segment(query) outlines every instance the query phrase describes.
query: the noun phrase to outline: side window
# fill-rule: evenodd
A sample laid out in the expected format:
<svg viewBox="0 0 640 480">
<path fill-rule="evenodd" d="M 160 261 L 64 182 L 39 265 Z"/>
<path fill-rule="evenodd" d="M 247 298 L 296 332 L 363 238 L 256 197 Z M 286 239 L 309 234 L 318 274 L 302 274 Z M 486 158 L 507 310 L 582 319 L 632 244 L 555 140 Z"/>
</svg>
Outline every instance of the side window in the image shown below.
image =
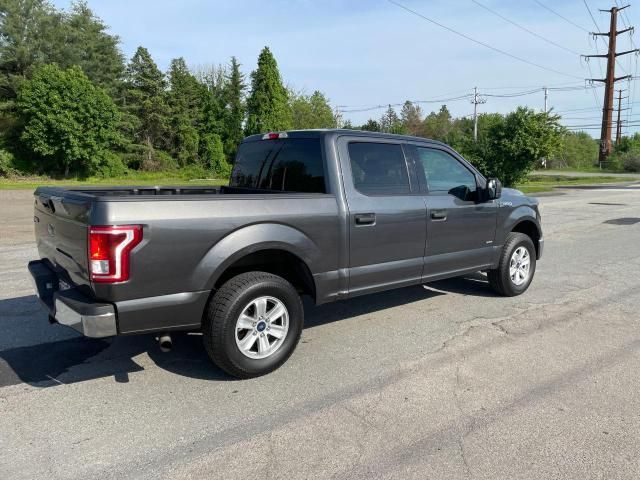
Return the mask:
<svg viewBox="0 0 640 480">
<path fill-rule="evenodd" d="M 230 187 L 257 188 L 262 190 L 313 193 L 326 193 L 323 156 L 319 139 L 286 139 L 282 140 L 267 140 L 247 142 L 240 145 L 234 168 L 231 176 Z"/>
<path fill-rule="evenodd" d="M 423 168 L 428 188 L 430 192 L 445 192 L 455 196 L 463 200 L 474 200 L 477 194 L 476 192 L 477 188 L 475 175 L 460 162 L 455 158 L 446 152 L 441 150 L 422 147 L 417 147 L 418 164 Z"/>
<path fill-rule="evenodd" d="M 406 194 L 411 192 L 406 163 L 401 146 L 397 144 L 392 144 L 368 142 L 349 142 L 348 149 L 353 179 L 355 188 L 363 194 L 383 195 Z"/>
</svg>

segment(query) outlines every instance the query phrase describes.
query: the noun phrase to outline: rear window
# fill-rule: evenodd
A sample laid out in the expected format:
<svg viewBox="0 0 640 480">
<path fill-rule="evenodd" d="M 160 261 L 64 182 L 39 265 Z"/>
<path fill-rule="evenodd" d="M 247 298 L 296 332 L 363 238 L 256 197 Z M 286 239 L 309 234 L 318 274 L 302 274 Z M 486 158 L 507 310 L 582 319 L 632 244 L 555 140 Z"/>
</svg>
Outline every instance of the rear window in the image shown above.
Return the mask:
<svg viewBox="0 0 640 480">
<path fill-rule="evenodd" d="M 324 167 L 320 139 L 294 139 L 266 140 L 243 143 L 240 145 L 230 182 L 230 187 L 251 188 L 274 191 L 314 193 L 326 193 Z"/>
</svg>

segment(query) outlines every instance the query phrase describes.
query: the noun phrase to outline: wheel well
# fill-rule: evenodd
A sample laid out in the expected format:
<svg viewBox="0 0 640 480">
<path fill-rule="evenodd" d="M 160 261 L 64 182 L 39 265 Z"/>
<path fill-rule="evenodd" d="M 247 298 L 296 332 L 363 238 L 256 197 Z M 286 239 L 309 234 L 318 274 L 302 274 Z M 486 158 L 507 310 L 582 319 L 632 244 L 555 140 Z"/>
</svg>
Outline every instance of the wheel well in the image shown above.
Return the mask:
<svg viewBox="0 0 640 480">
<path fill-rule="evenodd" d="M 522 233 L 529 236 L 534 244 L 536 250 L 536 254 L 539 255 L 539 241 L 540 237 L 537 226 L 531 221 L 526 220 L 522 221 L 513 227 L 512 232 L 517 232 Z"/>
<path fill-rule="evenodd" d="M 279 276 L 290 282 L 300 293 L 309 295 L 315 302 L 315 283 L 312 275 L 305 262 L 295 255 L 285 250 L 273 249 L 268 249 L 251 253 L 239 259 L 229 266 L 216 281 L 214 287 L 216 289 L 220 288 L 226 281 L 239 274 L 251 271 L 261 271 L 271 273 Z"/>
</svg>

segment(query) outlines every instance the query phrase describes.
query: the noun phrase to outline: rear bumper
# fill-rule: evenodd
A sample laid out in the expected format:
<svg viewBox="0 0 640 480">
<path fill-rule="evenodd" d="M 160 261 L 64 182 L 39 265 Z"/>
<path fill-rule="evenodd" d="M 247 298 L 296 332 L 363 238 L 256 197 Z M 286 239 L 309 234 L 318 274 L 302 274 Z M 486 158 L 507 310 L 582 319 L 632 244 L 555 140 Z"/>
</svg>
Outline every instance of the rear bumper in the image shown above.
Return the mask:
<svg viewBox="0 0 640 480">
<path fill-rule="evenodd" d="M 116 312 L 113 305 L 94 301 L 81 293 L 75 288 L 60 291 L 60 283 L 57 274 L 49 268 L 45 262 L 40 260 L 29 262 L 28 268 L 33 280 L 35 290 L 42 304 L 52 318 L 61 324 L 72 328 L 87 337 L 98 338 L 113 336 L 118 334 Z"/>
</svg>

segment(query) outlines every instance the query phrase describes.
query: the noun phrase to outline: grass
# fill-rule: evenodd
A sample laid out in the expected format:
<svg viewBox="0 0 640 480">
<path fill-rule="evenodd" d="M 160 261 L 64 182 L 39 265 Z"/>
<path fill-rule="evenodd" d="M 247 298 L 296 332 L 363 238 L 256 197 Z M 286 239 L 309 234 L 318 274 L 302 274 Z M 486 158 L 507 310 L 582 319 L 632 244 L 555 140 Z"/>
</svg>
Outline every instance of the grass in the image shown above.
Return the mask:
<svg viewBox="0 0 640 480">
<path fill-rule="evenodd" d="M 619 183 L 628 181 L 628 179 L 612 176 L 575 177 L 563 175 L 530 175 L 527 182 L 519 184 L 514 187 L 525 193 L 536 193 L 550 191 L 557 187 L 581 185 L 587 185 L 613 183 Z"/>
<path fill-rule="evenodd" d="M 136 172 L 120 177 L 116 177 L 106 178 L 96 177 L 65 179 L 54 179 L 47 177 L 32 176 L 7 178 L 0 178 L 0 189 L 34 189 L 40 186 L 77 186 L 111 185 L 117 186 L 132 185 L 217 185 L 225 184 L 228 180 L 226 179 L 208 178 L 192 178 L 178 172 Z"/>
<path fill-rule="evenodd" d="M 228 179 L 206 178 L 192 178 L 187 174 L 179 172 L 132 172 L 126 176 L 109 178 L 90 177 L 83 179 L 54 179 L 47 177 L 26 177 L 0 178 L 0 189 L 34 189 L 40 186 L 65 186 L 126 185 L 221 185 L 226 183 Z M 564 175 L 539 175 L 531 174 L 527 182 L 516 185 L 516 188 L 526 193 L 534 193 L 550 191 L 557 187 L 606 183 L 618 183 L 628 181 L 628 179 L 612 176 L 575 177 Z"/>
</svg>

